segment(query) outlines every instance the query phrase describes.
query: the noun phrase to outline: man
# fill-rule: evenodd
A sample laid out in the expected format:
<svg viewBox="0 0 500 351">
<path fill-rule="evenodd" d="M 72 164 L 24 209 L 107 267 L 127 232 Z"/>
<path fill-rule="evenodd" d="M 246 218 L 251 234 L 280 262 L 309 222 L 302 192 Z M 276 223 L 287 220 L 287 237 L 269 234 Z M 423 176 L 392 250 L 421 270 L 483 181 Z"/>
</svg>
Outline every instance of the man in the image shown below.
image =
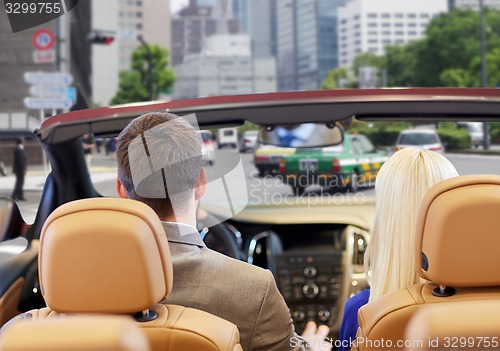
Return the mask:
<svg viewBox="0 0 500 351">
<path fill-rule="evenodd" d="M 25 155 L 24 150 L 24 141 L 21 137 L 16 140 L 16 147 L 14 151 L 13 162 L 13 172 L 16 176 L 16 180 L 12 196 L 12 200 L 25 201 L 23 190 L 25 175 L 27 170 L 27 164 Z"/>
<path fill-rule="evenodd" d="M 169 242 L 174 270 L 174 281 L 172 293 L 166 302 L 203 310 L 230 321 L 238 327 L 241 337 L 241 345 L 245 351 L 293 350 L 297 340 L 289 311 L 277 287 L 271 272 L 225 256 L 207 248 L 196 228 L 196 213 L 199 202 L 206 189 L 206 174 L 201 165 L 201 141 L 194 128 L 184 119 L 168 113 L 159 112 L 146 114 L 135 119 L 119 134 L 117 141 L 117 156 L 118 168 L 117 191 L 120 197 L 133 199 L 146 203 L 156 212 L 162 221 Z M 329 328 L 321 325 L 316 332 L 316 324 L 310 323 L 304 335 L 314 346 L 327 336 Z"/>
<path fill-rule="evenodd" d="M 93 136 L 89 134 L 84 134 L 82 138 L 82 142 L 84 150 L 84 153 L 88 169 L 90 171 L 92 155 L 92 150 L 95 146 L 95 142 Z"/>
</svg>

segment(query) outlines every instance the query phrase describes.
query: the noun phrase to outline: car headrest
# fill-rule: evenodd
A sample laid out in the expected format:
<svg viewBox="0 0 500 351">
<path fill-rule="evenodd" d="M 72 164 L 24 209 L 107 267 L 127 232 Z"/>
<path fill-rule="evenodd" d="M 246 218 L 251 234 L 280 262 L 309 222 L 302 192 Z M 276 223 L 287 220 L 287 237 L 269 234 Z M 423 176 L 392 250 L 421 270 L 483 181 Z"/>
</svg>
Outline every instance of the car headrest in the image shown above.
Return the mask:
<svg viewBox="0 0 500 351">
<path fill-rule="evenodd" d="M 78 316 L 64 316 L 60 318 L 53 318 L 31 321 L 27 323 L 15 323 L 3 330 L 0 339 L 0 351 L 25 351 L 40 350 L 63 351 L 146 351 L 150 349 L 147 337 L 134 320 L 125 316 L 86 316 L 80 315 Z"/>
<path fill-rule="evenodd" d="M 408 342 L 406 351 L 445 350 L 484 350 L 488 349 L 499 350 L 498 333 L 500 326 L 500 300 L 483 300 L 459 301 L 423 305 L 418 308 L 406 327 L 404 340 Z"/>
<path fill-rule="evenodd" d="M 51 213 L 43 226 L 40 240 L 39 271 L 42 294 L 48 306 L 58 313 L 132 313 L 147 310 L 168 296 L 172 288 L 173 278 L 171 258 L 166 235 L 157 214 L 148 206 L 140 202 L 128 199 L 106 198 L 89 198 L 64 204 Z"/>
<path fill-rule="evenodd" d="M 424 197 L 417 219 L 416 244 L 416 262 L 421 277 L 443 286 L 468 287 L 495 286 L 500 285 L 500 256 L 497 249 L 500 245 L 500 175 L 467 175 L 444 180 L 431 187 Z"/>
</svg>

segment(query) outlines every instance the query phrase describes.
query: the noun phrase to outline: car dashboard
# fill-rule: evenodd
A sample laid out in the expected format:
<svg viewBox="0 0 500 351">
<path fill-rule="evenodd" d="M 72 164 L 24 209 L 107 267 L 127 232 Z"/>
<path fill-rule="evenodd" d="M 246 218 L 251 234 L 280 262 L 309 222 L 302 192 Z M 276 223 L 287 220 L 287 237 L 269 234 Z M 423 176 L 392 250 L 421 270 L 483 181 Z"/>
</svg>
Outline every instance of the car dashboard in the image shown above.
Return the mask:
<svg viewBox="0 0 500 351">
<path fill-rule="evenodd" d="M 364 204 L 325 204 L 318 206 L 249 206 L 235 217 L 223 224 L 239 241 L 244 260 L 251 264 L 270 270 L 274 275 L 277 285 L 289 308 L 297 332 L 301 333 L 308 321 L 312 320 L 319 324 L 326 324 L 330 326 L 332 336 L 336 336 L 339 331 L 345 302 L 349 297 L 368 287 L 363 267 L 363 258 L 369 239 L 369 230 L 374 209 L 372 200 L 365 200 Z M 208 240 L 206 245 L 223 253 L 223 244 Z"/>
</svg>

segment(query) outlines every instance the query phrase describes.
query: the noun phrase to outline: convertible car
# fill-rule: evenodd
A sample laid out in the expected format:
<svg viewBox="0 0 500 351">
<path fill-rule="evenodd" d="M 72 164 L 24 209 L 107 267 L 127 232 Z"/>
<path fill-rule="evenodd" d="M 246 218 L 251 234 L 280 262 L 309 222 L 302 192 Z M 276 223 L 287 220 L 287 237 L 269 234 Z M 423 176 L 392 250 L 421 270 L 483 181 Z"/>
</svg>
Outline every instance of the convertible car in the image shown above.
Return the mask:
<svg viewBox="0 0 500 351">
<path fill-rule="evenodd" d="M 104 138 L 115 137 L 135 117 L 150 111 L 167 111 L 183 116 L 195 115 L 199 128 L 212 130 L 221 126 L 240 126 L 247 120 L 269 131 L 280 125 L 300 124 L 304 122 L 335 126 L 344 135 L 353 118 L 371 123 L 405 121 L 433 124 L 437 121 L 492 121 L 500 119 L 500 91 L 496 89 L 394 89 L 330 90 L 213 97 L 161 102 L 148 102 L 76 111 L 55 116 L 45 121 L 35 134 L 52 168 L 46 179 L 33 223 L 27 224 L 23 218 L 23 205 L 6 198 L 1 199 L 0 218 L 0 240 L 6 241 L 22 237 L 29 243 L 25 250 L 3 261 L 0 266 L 0 325 L 22 312 L 45 305 L 40 290 L 37 273 L 38 240 L 46 218 L 59 206 L 73 200 L 103 196 L 116 197 L 114 190 L 115 160 L 106 158 L 106 167 L 95 163 L 89 168 L 84 157 L 81 138 L 85 133 Z M 271 270 L 288 306 L 297 330 L 301 332 L 308 320 L 330 325 L 332 338 L 338 334 L 345 300 L 368 286 L 363 268 L 363 255 L 369 242 L 374 212 L 373 189 L 352 193 L 317 194 L 313 192 L 306 196 L 297 197 L 290 194 L 289 188 L 274 177 L 258 177 L 253 173 L 252 155 L 240 154 L 235 150 L 217 150 L 213 167 L 207 167 L 209 180 L 215 187 L 222 179 L 227 187 L 223 197 L 207 197 L 203 204 L 198 226 L 207 246 L 227 255 Z M 465 158 L 456 163 L 460 173 L 466 173 L 460 167 Z M 482 170 L 477 166 L 474 173 Z"/>
</svg>

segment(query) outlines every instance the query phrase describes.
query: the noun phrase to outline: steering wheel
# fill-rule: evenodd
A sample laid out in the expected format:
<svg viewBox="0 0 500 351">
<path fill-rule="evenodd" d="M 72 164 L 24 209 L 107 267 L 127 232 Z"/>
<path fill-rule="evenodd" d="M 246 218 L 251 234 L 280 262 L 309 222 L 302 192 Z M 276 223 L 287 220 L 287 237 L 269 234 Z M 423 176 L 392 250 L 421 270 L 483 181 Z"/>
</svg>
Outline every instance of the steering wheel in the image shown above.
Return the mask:
<svg viewBox="0 0 500 351">
<path fill-rule="evenodd" d="M 208 247 L 213 250 L 233 258 L 240 260 L 246 260 L 239 244 L 237 236 L 222 223 L 220 223 L 216 217 L 207 213 L 205 218 L 199 221 L 199 225 L 203 226 L 203 223 L 218 223 L 210 227 L 203 227 L 202 232 L 203 240 Z"/>
</svg>

